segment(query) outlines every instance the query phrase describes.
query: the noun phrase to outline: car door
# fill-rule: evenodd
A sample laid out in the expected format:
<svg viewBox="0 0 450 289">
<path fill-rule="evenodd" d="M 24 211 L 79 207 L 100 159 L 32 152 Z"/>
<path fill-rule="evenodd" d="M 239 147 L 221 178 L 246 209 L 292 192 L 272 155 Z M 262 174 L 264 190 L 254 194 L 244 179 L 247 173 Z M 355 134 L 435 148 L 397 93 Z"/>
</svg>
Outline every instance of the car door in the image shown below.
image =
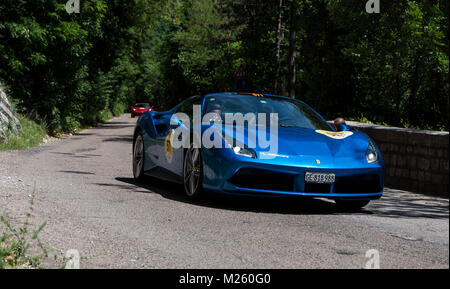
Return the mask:
<svg viewBox="0 0 450 289">
<path fill-rule="evenodd" d="M 164 153 L 164 141 L 167 135 L 170 128 L 169 125 L 171 112 L 170 111 L 166 112 L 161 112 L 151 113 L 148 115 L 144 115 L 143 118 L 148 118 L 148 120 L 142 122 L 144 141 L 146 145 L 146 166 L 145 164 L 146 170 L 158 171 L 161 168 L 166 166 L 166 161 Z M 147 172 L 150 173 L 156 173 L 154 172 Z"/>
<path fill-rule="evenodd" d="M 180 122 L 176 125 L 172 125 L 169 133 L 173 133 L 173 130 L 178 128 L 185 131 L 183 133 L 186 135 L 191 133 L 192 129 L 193 113 L 193 105 L 201 105 L 201 96 L 193 96 L 185 101 L 180 105 L 176 111 L 178 113 L 182 113 L 186 114 L 189 118 L 189 122 L 188 124 Z M 184 147 L 177 148 L 171 147 L 167 147 L 171 144 L 167 140 L 165 149 L 166 153 L 171 153 L 171 162 L 167 164 L 167 169 L 180 176 L 184 175 L 183 174 Z M 177 140 L 181 141 L 181 137 Z"/>
</svg>

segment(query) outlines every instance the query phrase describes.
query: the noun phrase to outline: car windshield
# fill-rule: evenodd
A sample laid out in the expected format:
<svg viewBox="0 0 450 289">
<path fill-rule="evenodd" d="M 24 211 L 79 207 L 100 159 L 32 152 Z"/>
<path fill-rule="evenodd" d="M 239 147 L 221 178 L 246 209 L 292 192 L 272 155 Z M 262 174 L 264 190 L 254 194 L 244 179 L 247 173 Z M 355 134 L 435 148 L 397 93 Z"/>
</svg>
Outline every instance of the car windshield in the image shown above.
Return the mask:
<svg viewBox="0 0 450 289">
<path fill-rule="evenodd" d="M 225 116 L 226 113 L 240 113 L 244 114 L 251 113 L 256 116 L 261 113 L 266 114 L 267 121 L 271 113 L 278 114 L 278 125 L 281 127 L 293 127 L 326 130 L 332 130 L 330 126 L 315 112 L 308 106 L 302 102 L 278 97 L 246 95 L 223 95 L 218 97 L 210 96 L 205 101 L 205 115 L 209 113 L 214 113 L 220 115 L 220 121 L 226 124 L 234 124 L 232 123 L 226 123 L 227 120 Z M 257 119 L 247 118 L 248 123 L 257 124 Z M 213 119 L 206 119 L 206 121 L 213 121 Z M 270 125 L 269 120 L 266 125 Z"/>
<path fill-rule="evenodd" d="M 144 108 L 148 108 L 151 106 L 149 104 L 139 103 L 140 104 L 136 104 L 135 107 Z"/>
</svg>

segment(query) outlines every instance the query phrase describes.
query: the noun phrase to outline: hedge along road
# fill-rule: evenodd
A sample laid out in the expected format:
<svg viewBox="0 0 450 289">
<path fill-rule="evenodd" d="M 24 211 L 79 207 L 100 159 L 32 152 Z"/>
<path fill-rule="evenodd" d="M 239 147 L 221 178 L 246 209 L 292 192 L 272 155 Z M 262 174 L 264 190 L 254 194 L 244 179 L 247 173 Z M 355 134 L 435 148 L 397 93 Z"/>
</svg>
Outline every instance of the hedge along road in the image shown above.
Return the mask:
<svg viewBox="0 0 450 289">
<path fill-rule="evenodd" d="M 209 195 L 202 201 L 192 202 L 185 199 L 181 186 L 153 179 L 141 184 L 133 180 L 131 159 L 132 135 L 135 121 L 127 114 L 104 124 L 68 138 L 52 142 L 27 151 L 13 152 L 0 152 L 0 213 L 10 212 L 15 224 L 23 222 L 34 184 L 37 190 L 32 222 L 36 225 L 46 218 L 49 222 L 40 235 L 44 244 L 62 256 L 68 249 L 77 249 L 82 256 L 94 256 L 81 261 L 81 268 L 364 268 L 367 260 L 366 251 L 374 248 L 379 252 L 381 268 L 448 268 L 449 236 L 448 200 L 388 189 L 381 200 L 375 201 L 358 213 L 337 212 L 333 202 L 325 200 L 265 199 Z M 54 267 L 61 266 L 51 260 L 45 260 L 44 266 Z"/>
</svg>

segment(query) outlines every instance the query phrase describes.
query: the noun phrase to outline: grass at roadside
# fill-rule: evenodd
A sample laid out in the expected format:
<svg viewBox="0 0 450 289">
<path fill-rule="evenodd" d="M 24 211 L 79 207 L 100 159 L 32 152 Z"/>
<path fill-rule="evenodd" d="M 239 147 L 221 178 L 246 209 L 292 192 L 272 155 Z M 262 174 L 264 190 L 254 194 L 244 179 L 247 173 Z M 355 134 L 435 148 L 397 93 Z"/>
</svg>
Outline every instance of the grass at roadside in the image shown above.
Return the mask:
<svg viewBox="0 0 450 289">
<path fill-rule="evenodd" d="M 9 131 L 5 132 L 8 139 L 7 143 L 0 142 L 0 151 L 17 150 L 23 150 L 31 148 L 39 145 L 47 135 L 45 124 L 39 124 L 34 121 L 27 118 L 19 115 L 18 118 L 22 126 L 22 128 L 17 136 Z"/>
<path fill-rule="evenodd" d="M 33 215 L 36 191 L 36 184 L 30 197 L 28 210 L 25 215 L 25 220 L 17 225 L 13 224 L 13 218 L 6 212 L 0 212 L 0 269 L 39 269 L 43 268 L 43 261 L 49 261 L 49 258 L 52 258 L 59 268 L 79 268 L 79 262 L 94 258 L 107 252 L 88 256 L 81 256 L 77 252 L 78 258 L 75 255 L 66 253 L 64 257 L 54 254 L 50 257 L 50 252 L 55 252 L 55 250 L 45 246 L 39 237 L 40 232 L 44 229 L 47 224 L 47 220 L 44 220 L 40 225 L 33 229 L 31 227 L 31 221 Z M 16 215 L 14 219 L 19 218 Z M 74 262 L 68 262 L 72 260 Z"/>
<path fill-rule="evenodd" d="M 41 258 L 48 257 L 48 250 L 43 245 L 38 236 L 41 231 L 46 225 L 46 221 L 42 222 L 40 226 L 36 230 L 30 231 L 29 225 L 32 215 L 35 196 L 35 189 L 31 196 L 30 205 L 24 223 L 19 227 L 12 225 L 9 215 L 0 215 L 0 269 L 29 268 L 39 268 L 41 264 Z M 37 254 L 29 254 L 29 250 L 34 243 L 39 248 L 41 252 Z"/>
<path fill-rule="evenodd" d="M 85 130 L 97 126 L 98 124 L 105 123 L 114 118 L 122 114 L 122 112 L 118 112 L 117 114 L 112 113 L 110 110 L 105 110 L 100 113 L 100 116 L 95 123 L 88 124 L 82 125 L 79 127 L 74 129 L 73 133 L 80 133 Z"/>
<path fill-rule="evenodd" d="M 349 121 L 353 121 L 362 123 L 379 125 L 384 126 L 395 126 L 403 128 L 418 130 L 445 131 L 445 130 L 444 126 L 439 129 L 434 128 L 429 126 L 420 127 L 409 124 L 408 122 L 402 121 L 401 124 L 393 125 L 388 124 L 384 122 L 375 121 L 371 121 L 362 115 L 359 117 L 346 117 L 345 119 Z"/>
<path fill-rule="evenodd" d="M 78 134 L 84 131 L 85 130 L 98 126 L 100 124 L 105 123 L 114 118 L 115 117 L 119 116 L 123 113 L 119 112 L 118 114 L 114 114 L 110 111 L 109 110 L 105 110 L 101 112 L 100 113 L 99 117 L 94 121 L 89 122 L 91 123 L 81 124 L 77 126 L 76 126 L 69 131 L 59 132 L 61 131 L 55 131 L 52 136 L 56 137 L 57 138 L 64 138 L 72 136 L 74 134 Z"/>
<path fill-rule="evenodd" d="M 17 136 L 10 131 L 6 131 L 6 135 L 8 139 L 7 143 L 0 142 L 0 151 L 20 150 L 24 150 L 35 147 L 41 144 L 47 135 L 47 129 L 45 123 L 40 124 L 23 116 L 17 115 L 18 118 L 22 126 L 22 129 Z M 121 108 L 114 111 L 105 110 L 100 113 L 100 117 L 90 124 L 86 124 L 75 127 L 69 132 L 64 132 L 56 131 L 51 135 L 57 138 L 64 138 L 81 132 L 84 130 L 94 127 L 100 123 L 104 123 L 121 114 L 125 109 Z"/>
</svg>

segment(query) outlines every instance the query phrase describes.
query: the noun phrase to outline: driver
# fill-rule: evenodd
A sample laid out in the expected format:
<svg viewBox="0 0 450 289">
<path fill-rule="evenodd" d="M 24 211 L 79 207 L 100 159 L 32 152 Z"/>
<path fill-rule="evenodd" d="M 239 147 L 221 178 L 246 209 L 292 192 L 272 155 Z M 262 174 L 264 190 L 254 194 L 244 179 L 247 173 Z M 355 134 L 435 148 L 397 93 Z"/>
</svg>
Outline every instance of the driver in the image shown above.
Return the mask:
<svg viewBox="0 0 450 289">
<path fill-rule="evenodd" d="M 210 117 L 208 121 L 210 122 L 221 123 L 222 121 L 222 107 L 220 103 L 216 102 L 215 101 L 212 105 L 211 103 L 211 108 L 209 112 L 210 113 L 214 114 L 214 116 Z"/>
<path fill-rule="evenodd" d="M 213 113 L 218 114 L 220 117 L 222 113 L 221 106 L 219 103 L 214 103 L 212 106 L 211 111 L 209 112 Z"/>
</svg>

